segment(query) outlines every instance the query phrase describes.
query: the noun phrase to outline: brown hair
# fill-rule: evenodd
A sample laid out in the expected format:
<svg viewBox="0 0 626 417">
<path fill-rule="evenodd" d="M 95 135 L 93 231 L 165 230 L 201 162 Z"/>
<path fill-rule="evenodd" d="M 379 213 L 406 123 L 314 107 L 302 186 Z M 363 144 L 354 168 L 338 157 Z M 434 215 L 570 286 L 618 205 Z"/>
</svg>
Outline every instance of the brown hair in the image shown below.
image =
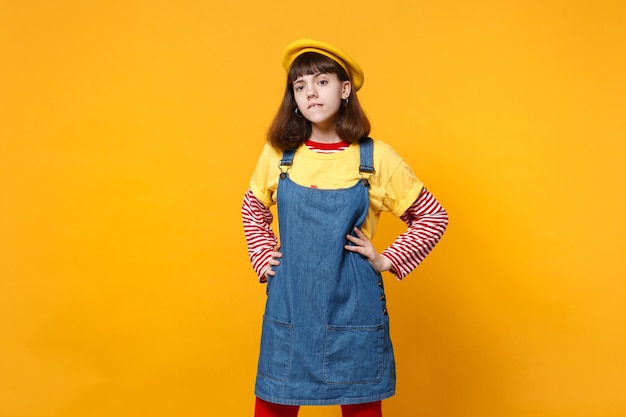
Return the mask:
<svg viewBox="0 0 626 417">
<path fill-rule="evenodd" d="M 284 96 L 281 104 L 268 132 L 268 142 L 273 146 L 281 150 L 298 148 L 311 134 L 311 123 L 303 117 L 297 116 L 295 112 L 296 106 L 293 90 L 293 82 L 301 76 L 322 73 L 336 74 L 340 81 L 350 81 L 349 76 L 342 66 L 333 60 L 323 55 L 313 52 L 306 52 L 297 57 L 293 62 L 288 72 Z M 342 104 L 339 111 L 340 112 L 336 127 L 337 133 L 341 139 L 352 143 L 368 135 L 370 130 L 370 123 L 359 103 L 355 90 L 352 88 L 347 103 Z"/>
</svg>

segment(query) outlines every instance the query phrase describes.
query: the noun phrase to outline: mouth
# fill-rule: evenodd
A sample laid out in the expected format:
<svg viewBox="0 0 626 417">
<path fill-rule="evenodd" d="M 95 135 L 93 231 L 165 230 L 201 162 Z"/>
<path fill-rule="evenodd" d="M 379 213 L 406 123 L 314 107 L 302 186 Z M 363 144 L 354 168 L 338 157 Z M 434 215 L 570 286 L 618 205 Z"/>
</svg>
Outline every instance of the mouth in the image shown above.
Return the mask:
<svg viewBox="0 0 626 417">
<path fill-rule="evenodd" d="M 311 104 L 306 108 L 309 109 L 316 107 L 320 107 L 323 105 L 318 103 L 317 103 L 313 103 Z"/>
</svg>

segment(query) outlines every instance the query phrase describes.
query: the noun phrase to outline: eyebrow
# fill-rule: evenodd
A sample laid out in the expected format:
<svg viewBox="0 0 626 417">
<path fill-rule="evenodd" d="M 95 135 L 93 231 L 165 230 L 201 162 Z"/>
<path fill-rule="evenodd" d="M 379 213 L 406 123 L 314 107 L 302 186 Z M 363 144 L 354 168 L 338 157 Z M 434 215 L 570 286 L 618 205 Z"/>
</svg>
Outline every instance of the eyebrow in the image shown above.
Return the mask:
<svg viewBox="0 0 626 417">
<path fill-rule="evenodd" d="M 314 79 L 315 78 L 319 77 L 321 75 L 325 75 L 329 73 L 321 72 L 317 72 L 313 74 L 304 74 L 307 75 L 312 75 Z M 303 76 L 299 76 L 296 80 L 293 81 L 293 84 L 295 84 L 299 82 L 303 82 L 302 80 Z"/>
</svg>

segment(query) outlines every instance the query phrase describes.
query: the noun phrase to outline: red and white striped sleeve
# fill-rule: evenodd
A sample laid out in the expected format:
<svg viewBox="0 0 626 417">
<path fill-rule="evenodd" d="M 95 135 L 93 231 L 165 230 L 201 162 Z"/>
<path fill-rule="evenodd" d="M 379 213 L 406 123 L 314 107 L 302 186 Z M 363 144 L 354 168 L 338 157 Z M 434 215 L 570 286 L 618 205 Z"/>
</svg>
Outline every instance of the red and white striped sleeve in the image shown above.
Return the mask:
<svg viewBox="0 0 626 417">
<path fill-rule="evenodd" d="M 278 240 L 271 227 L 273 216 L 269 208 L 264 205 L 260 200 L 255 197 L 251 190 L 248 190 L 244 197 L 242 205 L 242 218 L 245 236 L 247 243 L 249 257 L 253 268 L 261 283 L 267 281 L 264 274 L 271 258 L 271 254 L 277 244 Z"/>
<path fill-rule="evenodd" d="M 386 249 L 381 254 L 392 262 L 391 273 L 401 280 L 420 264 L 441 238 L 448 225 L 448 214 L 430 192 L 424 188 L 414 203 L 400 217 L 408 226 L 408 230 L 402 234 Z"/>
</svg>

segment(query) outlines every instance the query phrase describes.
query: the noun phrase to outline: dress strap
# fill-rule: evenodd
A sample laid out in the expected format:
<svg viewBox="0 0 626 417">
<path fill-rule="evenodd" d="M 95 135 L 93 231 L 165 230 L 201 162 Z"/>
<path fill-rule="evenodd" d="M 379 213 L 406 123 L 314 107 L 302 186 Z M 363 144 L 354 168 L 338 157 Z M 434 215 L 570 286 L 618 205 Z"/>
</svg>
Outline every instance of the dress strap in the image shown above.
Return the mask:
<svg viewBox="0 0 626 417">
<path fill-rule="evenodd" d="M 281 161 L 280 159 L 279 166 L 288 166 L 288 167 L 292 166 L 295 153 L 295 149 L 286 149 L 283 153 L 283 154 Z"/>
<path fill-rule="evenodd" d="M 373 165 L 373 141 L 370 137 L 365 137 L 360 140 L 360 163 L 359 170 L 361 173 L 374 174 L 375 171 Z"/>
<path fill-rule="evenodd" d="M 369 178 L 374 175 L 375 171 L 373 164 L 373 140 L 369 137 L 364 137 L 359 141 L 360 147 L 360 162 L 359 171 L 361 175 L 361 180 L 363 185 L 367 187 L 369 186 Z"/>
<path fill-rule="evenodd" d="M 285 179 L 287 175 L 287 171 L 290 169 L 293 164 L 294 155 L 296 150 L 294 149 L 286 149 L 283 153 L 282 159 L 280 160 L 279 165 L 280 175 L 280 179 Z"/>
</svg>

